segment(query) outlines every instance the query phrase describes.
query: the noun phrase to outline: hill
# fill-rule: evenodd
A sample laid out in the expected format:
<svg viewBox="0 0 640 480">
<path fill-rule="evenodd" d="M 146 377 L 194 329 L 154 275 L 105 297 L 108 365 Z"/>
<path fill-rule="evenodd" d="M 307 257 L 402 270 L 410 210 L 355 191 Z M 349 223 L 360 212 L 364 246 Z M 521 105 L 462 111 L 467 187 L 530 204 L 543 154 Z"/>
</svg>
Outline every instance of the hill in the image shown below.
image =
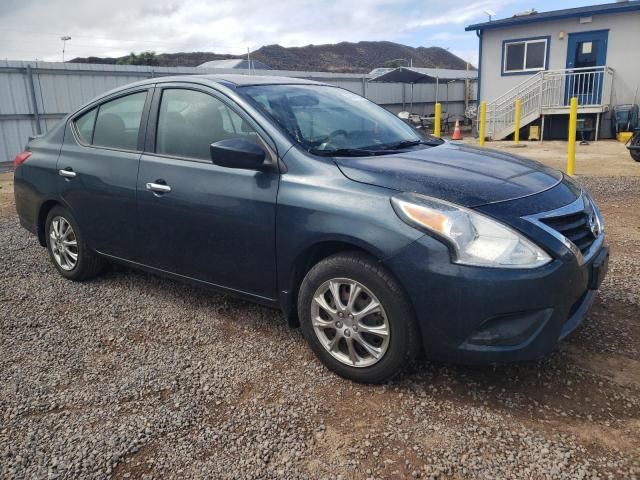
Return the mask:
<svg viewBox="0 0 640 480">
<path fill-rule="evenodd" d="M 337 44 L 309 45 L 302 47 L 283 47 L 279 45 L 264 46 L 252 52 L 251 57 L 279 70 L 301 70 L 358 73 L 366 73 L 377 67 L 406 65 L 409 58 L 415 67 L 433 67 L 457 69 L 466 69 L 466 61 L 445 49 L 438 47 L 412 47 L 391 42 L 382 41 L 370 42 L 357 42 L 359 43 L 342 42 Z M 238 56 L 208 52 L 183 52 L 169 54 L 165 53 L 152 56 L 145 55 L 144 64 L 163 66 L 196 66 L 211 60 L 241 58 Z M 70 59 L 70 63 L 93 63 L 106 64 L 127 63 L 140 64 L 130 60 L 130 56 L 115 58 L 92 57 Z"/>
</svg>

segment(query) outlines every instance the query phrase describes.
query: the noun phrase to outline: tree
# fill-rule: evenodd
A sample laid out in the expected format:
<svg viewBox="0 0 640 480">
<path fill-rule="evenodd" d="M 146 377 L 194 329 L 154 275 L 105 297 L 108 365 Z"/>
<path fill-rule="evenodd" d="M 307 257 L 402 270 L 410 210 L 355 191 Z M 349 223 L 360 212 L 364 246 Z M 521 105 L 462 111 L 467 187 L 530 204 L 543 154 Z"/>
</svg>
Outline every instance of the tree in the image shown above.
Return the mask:
<svg viewBox="0 0 640 480">
<path fill-rule="evenodd" d="M 155 53 L 151 51 L 142 52 L 137 55 L 132 51 L 128 56 L 118 59 L 117 64 L 124 65 L 140 65 L 155 66 L 159 65 L 159 61 Z"/>
<path fill-rule="evenodd" d="M 392 59 L 394 60 L 389 60 L 385 61 L 383 65 L 384 65 L 385 68 L 398 68 L 403 66 L 407 66 L 407 60 L 403 59 Z"/>
</svg>

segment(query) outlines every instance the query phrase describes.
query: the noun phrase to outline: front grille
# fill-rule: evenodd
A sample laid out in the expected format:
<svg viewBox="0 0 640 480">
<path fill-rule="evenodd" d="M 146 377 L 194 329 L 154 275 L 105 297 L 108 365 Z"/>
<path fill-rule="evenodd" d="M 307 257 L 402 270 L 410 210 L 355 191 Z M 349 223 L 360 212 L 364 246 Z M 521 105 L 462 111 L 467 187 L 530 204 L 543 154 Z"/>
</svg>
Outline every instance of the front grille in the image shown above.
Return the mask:
<svg viewBox="0 0 640 480">
<path fill-rule="evenodd" d="M 590 215 L 594 214 L 583 211 L 561 216 L 540 218 L 541 221 L 561 234 L 575 244 L 577 248 L 581 251 L 583 255 L 588 251 L 596 239 L 596 237 L 592 231 L 590 224 Z"/>
</svg>

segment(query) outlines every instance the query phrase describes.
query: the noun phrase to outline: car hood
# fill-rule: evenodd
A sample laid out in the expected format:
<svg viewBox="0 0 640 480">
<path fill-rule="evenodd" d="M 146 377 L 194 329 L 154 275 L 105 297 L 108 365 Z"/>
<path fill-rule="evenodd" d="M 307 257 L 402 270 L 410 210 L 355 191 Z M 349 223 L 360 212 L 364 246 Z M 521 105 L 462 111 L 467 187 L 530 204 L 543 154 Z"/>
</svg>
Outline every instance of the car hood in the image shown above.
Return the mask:
<svg viewBox="0 0 640 480">
<path fill-rule="evenodd" d="M 449 201 L 463 206 L 472 207 L 520 198 L 538 193 L 550 188 L 562 181 L 562 174 L 537 162 L 502 152 L 445 142 L 441 145 L 386 155 L 367 157 L 339 157 L 334 159 L 343 174 L 351 180 L 404 192 L 414 192 Z"/>
</svg>

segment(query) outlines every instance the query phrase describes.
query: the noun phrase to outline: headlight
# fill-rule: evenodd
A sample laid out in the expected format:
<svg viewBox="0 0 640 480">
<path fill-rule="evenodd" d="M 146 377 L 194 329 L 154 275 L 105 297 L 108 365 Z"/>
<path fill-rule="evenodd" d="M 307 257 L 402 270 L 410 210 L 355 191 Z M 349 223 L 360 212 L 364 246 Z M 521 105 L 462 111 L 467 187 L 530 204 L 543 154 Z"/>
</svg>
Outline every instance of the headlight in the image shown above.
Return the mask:
<svg viewBox="0 0 640 480">
<path fill-rule="evenodd" d="M 469 209 L 447 202 L 416 194 L 405 193 L 395 196 L 391 200 L 392 206 L 401 219 L 410 225 L 431 234 L 435 234 L 449 244 L 453 249 L 456 263 L 475 266 L 502 268 L 535 268 L 548 263 L 551 259 L 548 254 L 516 231 L 486 216 Z"/>
</svg>

